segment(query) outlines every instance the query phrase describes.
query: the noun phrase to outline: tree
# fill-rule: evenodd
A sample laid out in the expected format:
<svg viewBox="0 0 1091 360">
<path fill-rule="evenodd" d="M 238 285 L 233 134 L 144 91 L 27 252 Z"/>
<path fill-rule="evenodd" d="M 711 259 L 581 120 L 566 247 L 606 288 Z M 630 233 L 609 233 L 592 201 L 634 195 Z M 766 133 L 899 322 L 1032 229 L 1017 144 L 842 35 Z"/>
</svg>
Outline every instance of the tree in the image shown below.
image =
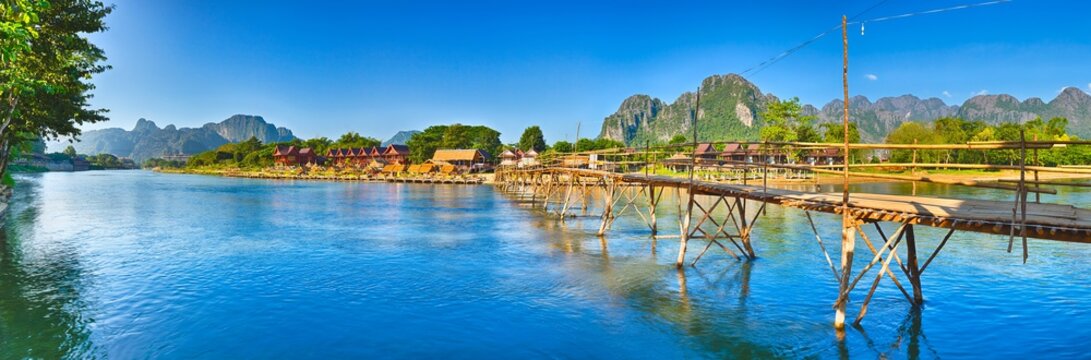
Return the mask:
<svg viewBox="0 0 1091 360">
<path fill-rule="evenodd" d="M 554 143 L 554 144 L 551 148 L 554 152 L 563 153 L 573 152 L 574 148 L 572 143 L 565 141 L 561 140 Z"/>
<path fill-rule="evenodd" d="M 887 136 L 886 141 L 889 144 L 938 144 L 943 142 L 942 137 L 936 133 L 930 128 L 921 123 L 910 121 L 902 124 Z M 937 162 L 942 154 L 938 151 L 934 150 L 918 150 L 917 162 L 928 163 L 933 163 Z M 893 150 L 891 156 L 891 161 L 897 163 L 908 163 L 912 161 L 913 154 L 913 150 Z"/>
<path fill-rule="evenodd" d="M 791 142 L 800 140 L 800 130 L 804 131 L 806 137 L 813 139 L 817 138 L 817 134 L 810 125 L 815 117 L 802 115 L 802 106 L 798 97 L 785 101 L 775 99 L 769 103 L 762 114 L 765 124 L 759 131 L 760 140 L 772 142 Z"/>
<path fill-rule="evenodd" d="M 318 154 L 324 155 L 329 148 L 333 145 L 333 142 L 329 139 L 325 137 L 317 137 L 315 138 L 309 139 L 302 142 L 303 143 L 298 146 L 303 147 L 309 147 Z"/>
<path fill-rule="evenodd" d="M 532 150 L 540 152 L 546 149 L 546 142 L 543 134 L 539 126 L 530 126 L 525 129 L 517 145 L 519 149 L 527 151 Z"/>
<path fill-rule="evenodd" d="M 423 162 L 432 158 L 437 149 L 475 149 L 482 150 L 489 154 L 494 156 L 500 152 L 503 146 L 499 139 L 500 132 L 484 126 L 469 126 L 458 124 L 432 126 L 414 136 L 407 143 L 410 149 L 410 159 L 415 162 Z"/>
<path fill-rule="evenodd" d="M 668 142 L 669 145 L 673 145 L 689 143 L 690 139 L 685 135 L 683 134 L 680 134 L 673 136 Z"/>
<path fill-rule="evenodd" d="M 68 145 L 62 152 L 70 158 L 74 158 L 78 155 L 76 150 L 75 149 L 72 145 Z"/>
<path fill-rule="evenodd" d="M 330 145 L 331 148 L 369 148 L 378 146 L 382 143 L 377 139 L 369 137 L 365 137 L 355 132 L 347 132 L 341 136 L 338 140 Z"/>
<path fill-rule="evenodd" d="M 100 63 L 105 60 L 104 52 L 90 41 L 86 35 L 106 30 L 104 19 L 114 8 L 98 1 L 86 0 L 5 0 L 0 9 L 0 30 L 4 37 L 0 42 L 0 51 L 3 55 L 0 71 L 0 175 L 5 171 L 11 149 L 25 134 L 54 139 L 64 136 L 76 137 L 80 134 L 79 125 L 107 120 L 104 109 L 91 109 L 89 102 L 94 85 L 89 82 L 92 76 L 110 68 Z"/>
</svg>

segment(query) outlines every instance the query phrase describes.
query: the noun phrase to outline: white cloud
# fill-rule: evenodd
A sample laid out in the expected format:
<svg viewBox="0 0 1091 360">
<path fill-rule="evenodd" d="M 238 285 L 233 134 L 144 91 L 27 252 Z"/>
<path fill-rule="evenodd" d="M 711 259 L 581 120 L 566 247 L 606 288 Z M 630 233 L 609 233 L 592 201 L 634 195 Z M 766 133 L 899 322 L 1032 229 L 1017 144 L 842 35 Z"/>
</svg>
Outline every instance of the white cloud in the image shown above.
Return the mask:
<svg viewBox="0 0 1091 360">
<path fill-rule="evenodd" d="M 1091 90 L 1091 83 L 1088 83 L 1088 89 Z"/>
<path fill-rule="evenodd" d="M 981 90 L 976 92 L 971 92 L 971 96 L 975 96 L 986 95 L 988 94 L 988 91 L 984 89 Z"/>
<path fill-rule="evenodd" d="M 950 92 L 946 90 L 944 90 L 941 94 L 948 98 L 951 98 L 952 96 Z"/>
<path fill-rule="evenodd" d="M 878 76 L 874 74 L 866 74 L 865 77 L 869 80 L 873 81 L 878 80 Z"/>
</svg>

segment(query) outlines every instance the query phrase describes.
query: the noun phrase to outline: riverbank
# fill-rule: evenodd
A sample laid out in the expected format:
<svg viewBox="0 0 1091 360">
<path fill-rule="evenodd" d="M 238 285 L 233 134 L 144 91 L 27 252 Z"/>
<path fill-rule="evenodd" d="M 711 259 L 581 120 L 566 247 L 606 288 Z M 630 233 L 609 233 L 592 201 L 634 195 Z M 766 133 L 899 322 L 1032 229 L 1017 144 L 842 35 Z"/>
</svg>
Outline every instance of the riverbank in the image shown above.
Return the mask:
<svg viewBox="0 0 1091 360">
<path fill-rule="evenodd" d="M 229 177 L 259 179 L 294 180 L 325 181 L 368 182 L 412 183 L 435 184 L 492 184 L 495 174 L 449 175 L 427 174 L 420 175 L 398 174 L 370 174 L 359 172 L 347 172 L 327 170 L 323 170 L 304 172 L 297 169 L 293 170 L 281 170 L 273 169 L 255 170 L 233 169 L 179 169 L 157 168 L 152 170 L 163 173 L 207 175 Z"/>
</svg>

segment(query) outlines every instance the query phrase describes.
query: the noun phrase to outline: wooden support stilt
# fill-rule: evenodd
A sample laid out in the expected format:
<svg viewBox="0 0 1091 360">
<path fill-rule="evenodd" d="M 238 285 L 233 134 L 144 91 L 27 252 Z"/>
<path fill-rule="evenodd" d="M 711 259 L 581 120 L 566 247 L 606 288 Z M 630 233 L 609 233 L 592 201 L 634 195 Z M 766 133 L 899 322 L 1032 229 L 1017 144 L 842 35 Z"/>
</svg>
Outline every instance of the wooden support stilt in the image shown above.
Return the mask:
<svg viewBox="0 0 1091 360">
<path fill-rule="evenodd" d="M 688 235 L 692 214 L 694 198 L 694 193 L 691 186 L 690 192 L 688 190 L 687 203 L 683 214 L 681 203 L 682 199 L 679 192 L 679 205 L 680 217 L 679 221 L 680 227 L 680 243 L 678 256 L 676 261 L 676 265 L 679 269 L 684 266 L 685 257 L 688 243 Z"/>
<path fill-rule="evenodd" d="M 658 228 L 657 217 L 657 207 L 660 199 L 662 195 L 662 189 L 657 197 L 655 190 L 655 186 L 649 183 L 648 185 L 649 205 L 649 210 L 650 226 L 651 234 L 653 238 L 657 233 Z"/>
<path fill-rule="evenodd" d="M 909 224 L 905 230 L 905 235 L 907 247 L 907 265 L 909 272 L 909 279 L 913 292 L 914 303 L 917 305 L 923 304 L 923 298 L 921 286 L 920 272 L 920 268 L 918 264 L 918 260 L 915 234 L 913 225 Z"/>
<path fill-rule="evenodd" d="M 614 205 L 614 195 L 616 184 L 615 182 L 611 182 L 610 184 L 606 185 L 606 189 L 604 193 L 604 209 L 601 217 L 601 223 L 597 235 L 601 236 L 605 234 L 612 216 L 612 212 Z"/>
</svg>

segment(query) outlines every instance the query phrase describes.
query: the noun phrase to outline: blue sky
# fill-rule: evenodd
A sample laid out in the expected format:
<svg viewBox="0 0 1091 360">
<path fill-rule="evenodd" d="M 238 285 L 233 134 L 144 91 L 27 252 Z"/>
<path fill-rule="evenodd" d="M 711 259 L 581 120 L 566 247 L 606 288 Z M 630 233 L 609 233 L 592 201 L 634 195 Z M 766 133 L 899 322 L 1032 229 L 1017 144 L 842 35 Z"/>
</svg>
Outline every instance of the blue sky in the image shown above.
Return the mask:
<svg viewBox="0 0 1091 360">
<path fill-rule="evenodd" d="M 597 136 L 603 118 L 615 111 L 624 98 L 640 92 L 672 101 L 682 92 L 692 90 L 708 75 L 741 72 L 839 23 L 841 14 L 854 15 L 877 4 L 862 19 L 985 1 L 924 0 L 703 2 L 654 1 L 594 2 L 465 1 L 461 2 L 396 1 L 312 3 L 268 1 L 120 0 L 108 20 L 110 31 L 92 36 L 106 51 L 113 69 L 96 78 L 95 105 L 111 109 L 109 122 L 84 128 L 132 127 L 138 118 L 190 127 L 222 120 L 235 113 L 263 115 L 267 121 L 292 129 L 298 137 L 335 136 L 349 130 L 383 139 L 398 131 L 456 122 L 487 125 L 502 131 L 502 140 L 513 143 L 527 125 L 541 125 L 549 142 L 574 138 L 578 122 L 583 136 Z M 1091 1 L 1017 0 L 1004 4 L 882 22 L 850 27 L 850 91 L 873 98 L 906 94 L 939 98 L 956 105 L 979 91 L 1052 99 L 1063 86 L 1091 87 Z M 840 33 L 825 37 L 759 73 L 746 76 L 764 91 L 820 105 L 840 96 Z"/>
</svg>

